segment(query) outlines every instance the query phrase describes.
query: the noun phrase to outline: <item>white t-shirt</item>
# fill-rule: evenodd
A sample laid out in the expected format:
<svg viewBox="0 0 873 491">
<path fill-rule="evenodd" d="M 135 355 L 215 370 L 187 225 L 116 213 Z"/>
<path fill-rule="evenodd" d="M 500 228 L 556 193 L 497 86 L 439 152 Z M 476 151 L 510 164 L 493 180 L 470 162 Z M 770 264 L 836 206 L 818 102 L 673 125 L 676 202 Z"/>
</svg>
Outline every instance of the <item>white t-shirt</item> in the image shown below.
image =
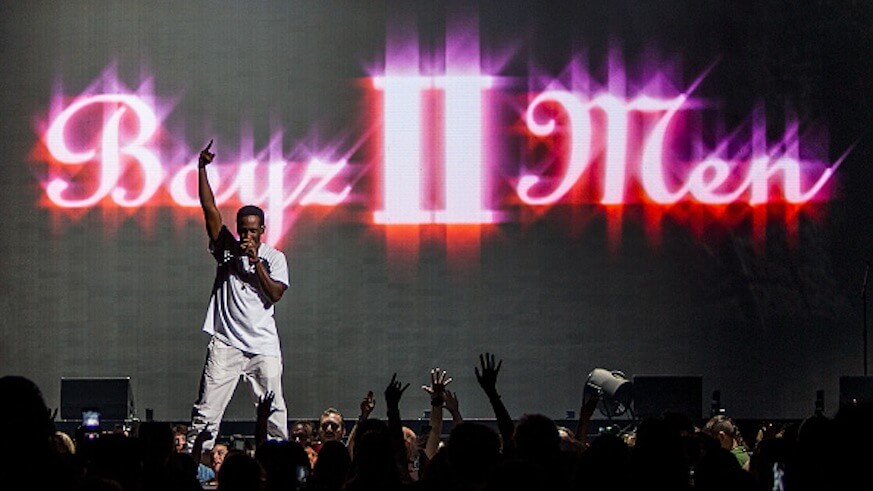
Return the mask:
<svg viewBox="0 0 873 491">
<path fill-rule="evenodd" d="M 281 350 L 275 321 L 273 304 L 261 290 L 254 265 L 249 263 L 247 256 L 241 254 L 238 243 L 226 226 L 222 226 L 218 239 L 210 245 L 210 249 L 218 264 L 215 281 L 202 330 L 247 353 L 281 357 Z M 281 251 L 262 243 L 258 250 L 258 255 L 273 280 L 290 286 L 286 258 Z"/>
</svg>

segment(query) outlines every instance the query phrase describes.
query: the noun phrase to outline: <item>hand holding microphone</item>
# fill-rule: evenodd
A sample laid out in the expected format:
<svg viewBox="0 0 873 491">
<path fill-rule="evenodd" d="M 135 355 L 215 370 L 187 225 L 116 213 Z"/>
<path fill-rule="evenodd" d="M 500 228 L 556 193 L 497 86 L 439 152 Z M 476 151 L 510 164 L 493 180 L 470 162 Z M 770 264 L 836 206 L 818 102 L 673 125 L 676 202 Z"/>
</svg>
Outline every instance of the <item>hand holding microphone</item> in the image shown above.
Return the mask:
<svg viewBox="0 0 873 491">
<path fill-rule="evenodd" d="M 257 264 L 260 260 L 258 256 L 258 248 L 256 244 L 251 239 L 245 238 L 240 241 L 240 249 L 242 254 L 248 257 L 250 264 Z"/>
</svg>

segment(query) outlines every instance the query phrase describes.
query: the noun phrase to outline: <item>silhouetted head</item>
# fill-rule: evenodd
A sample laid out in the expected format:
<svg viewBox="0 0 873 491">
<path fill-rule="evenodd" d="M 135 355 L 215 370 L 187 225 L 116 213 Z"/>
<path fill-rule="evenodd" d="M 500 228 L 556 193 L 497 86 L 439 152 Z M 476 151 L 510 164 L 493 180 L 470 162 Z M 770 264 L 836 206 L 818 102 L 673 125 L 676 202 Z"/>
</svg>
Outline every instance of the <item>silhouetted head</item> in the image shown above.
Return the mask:
<svg viewBox="0 0 873 491">
<path fill-rule="evenodd" d="M 330 441 L 323 444 L 319 452 L 317 461 L 313 470 L 313 479 L 322 485 L 321 489 L 339 489 L 342 484 L 348 476 L 351 465 L 351 459 L 347 448 L 341 442 L 335 441 Z"/>
<path fill-rule="evenodd" d="M 682 413 L 676 412 L 663 412 L 663 418 L 665 423 L 676 431 L 682 436 L 686 436 L 694 434 L 696 431 L 695 425 L 692 419 L 688 416 Z"/>
<path fill-rule="evenodd" d="M 138 437 L 142 454 L 142 458 L 145 465 L 150 466 L 163 465 L 174 451 L 174 435 L 172 427 L 169 423 L 163 422 L 143 422 L 139 424 L 138 433 Z"/>
<path fill-rule="evenodd" d="M 490 428 L 479 423 L 465 422 L 454 427 L 447 443 L 447 458 L 452 474 L 462 481 L 471 482 L 482 482 L 488 474 L 497 464 L 500 458 L 500 439 L 496 432 Z"/>
<path fill-rule="evenodd" d="M 268 490 L 291 489 L 297 489 L 301 484 L 305 483 L 310 473 L 308 454 L 299 443 L 286 441 L 270 440 L 260 445 L 255 452 L 256 460 L 261 464 L 266 476 Z"/>
<path fill-rule="evenodd" d="M 256 491 L 262 488 L 263 478 L 263 472 L 261 467 L 257 461 L 243 452 L 236 451 L 228 454 L 217 473 L 218 483 L 218 490 L 223 491 Z"/>
<path fill-rule="evenodd" d="M 557 427 L 551 419 L 541 414 L 527 414 L 522 417 L 515 429 L 514 438 L 516 449 L 520 457 L 536 462 L 543 463 L 554 462 L 560 450 L 560 438 Z"/>
<path fill-rule="evenodd" d="M 55 432 L 54 426 L 40 390 L 35 383 L 26 378 L 18 376 L 5 376 L 0 379 L 0 427 L 7 442 L 15 442 L 15 452 L 19 452 L 36 449 L 43 450 L 50 444 Z"/>
<path fill-rule="evenodd" d="M 686 461 L 686 450 L 678 430 L 668 424 L 661 418 L 645 418 L 640 423 L 636 431 L 636 437 L 631 456 L 635 486 L 644 486 L 648 489 L 680 489 L 683 484 L 687 482 L 688 463 Z"/>
<path fill-rule="evenodd" d="M 394 452 L 389 431 L 387 424 L 379 420 L 368 419 L 359 424 L 355 441 L 353 461 L 350 480 L 355 482 L 357 486 L 371 486 L 392 487 L 400 484 L 400 476 L 394 456 Z"/>
</svg>

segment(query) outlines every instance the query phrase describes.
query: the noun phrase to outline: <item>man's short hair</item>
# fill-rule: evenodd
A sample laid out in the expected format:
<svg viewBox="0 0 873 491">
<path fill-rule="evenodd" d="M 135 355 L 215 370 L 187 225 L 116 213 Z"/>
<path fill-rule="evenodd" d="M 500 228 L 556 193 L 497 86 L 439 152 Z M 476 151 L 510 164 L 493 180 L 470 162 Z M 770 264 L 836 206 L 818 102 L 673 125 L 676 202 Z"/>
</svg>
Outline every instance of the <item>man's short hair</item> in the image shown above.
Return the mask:
<svg viewBox="0 0 873 491">
<path fill-rule="evenodd" d="M 261 208 L 254 205 L 247 205 L 240 208 L 237 213 L 237 222 L 239 222 L 242 217 L 249 216 L 255 216 L 259 217 L 261 226 L 263 226 L 265 222 L 265 217 L 264 212 Z"/>
<path fill-rule="evenodd" d="M 320 420 L 324 419 L 326 417 L 331 416 L 329 415 L 334 414 L 338 415 L 341 421 L 344 421 L 343 417 L 339 410 L 336 409 L 332 407 L 328 407 L 330 408 L 325 409 L 320 418 Z"/>
</svg>

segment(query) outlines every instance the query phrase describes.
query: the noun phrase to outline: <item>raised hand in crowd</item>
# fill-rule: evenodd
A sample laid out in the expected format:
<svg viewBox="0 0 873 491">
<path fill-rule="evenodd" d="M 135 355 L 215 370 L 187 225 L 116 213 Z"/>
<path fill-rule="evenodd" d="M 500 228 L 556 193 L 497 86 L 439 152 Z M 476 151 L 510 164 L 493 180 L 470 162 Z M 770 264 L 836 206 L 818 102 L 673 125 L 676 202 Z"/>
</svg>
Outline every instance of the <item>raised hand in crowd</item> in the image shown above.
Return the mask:
<svg viewBox="0 0 873 491">
<path fill-rule="evenodd" d="M 496 361 L 495 355 L 487 352 L 479 355 L 480 367 L 474 368 L 476 377 L 479 384 L 489 399 L 492 406 L 501 436 L 503 440 L 503 448 L 504 454 L 509 454 L 513 449 L 513 437 L 515 426 L 496 388 L 497 377 L 502 366 L 502 360 Z"/>
<path fill-rule="evenodd" d="M 362 400 L 360 404 L 360 413 L 359 420 L 366 420 L 375 408 L 375 398 L 372 390 L 367 392 L 367 394 Z"/>
<path fill-rule="evenodd" d="M 402 386 L 401 382 L 396 379 L 396 373 L 394 373 L 391 380 L 384 392 L 389 418 L 393 409 L 399 411 L 399 403 L 405 390 L 410 386 L 409 382 L 404 386 Z"/>
<path fill-rule="evenodd" d="M 583 400 L 579 414 L 579 418 L 575 434 L 576 439 L 585 447 L 587 447 L 588 443 L 587 439 L 589 424 L 595 410 L 600 399 L 600 394 L 597 392 L 593 392 L 587 399 Z"/>
<path fill-rule="evenodd" d="M 495 365 L 495 355 L 486 352 L 479 355 L 481 369 L 481 373 L 478 366 L 474 369 L 478 383 L 489 398 L 500 398 L 496 388 L 497 377 L 502 365 L 502 359 Z"/>
<path fill-rule="evenodd" d="M 425 454 L 428 459 L 432 459 L 439 448 L 442 431 L 443 417 L 443 406 L 446 400 L 446 386 L 454 380 L 448 375 L 446 371 L 437 367 L 430 370 L 430 385 L 422 385 L 422 389 L 430 395 L 431 399 L 431 408 L 429 421 L 430 429 L 425 448 Z"/>
<path fill-rule="evenodd" d="M 397 378 L 397 374 L 394 373 L 391 380 L 385 390 L 384 395 L 386 400 L 388 423 L 389 434 L 395 459 L 398 470 L 405 470 L 407 460 L 405 443 L 399 409 L 399 403 L 403 394 L 410 384 L 403 385 Z"/>
<path fill-rule="evenodd" d="M 453 422 L 456 425 L 464 422 L 459 409 L 459 401 L 455 393 L 449 390 L 445 390 L 444 395 L 444 406 L 449 412 L 452 416 Z"/>
<path fill-rule="evenodd" d="M 374 409 L 376 404 L 374 394 L 371 389 L 362 400 L 360 404 L 360 414 L 357 420 L 351 430 L 347 442 L 347 446 L 350 456 L 354 456 L 354 450 L 357 432 L 359 423 L 368 419 Z"/>
<path fill-rule="evenodd" d="M 212 439 L 212 433 L 209 431 L 204 429 L 204 430 L 198 433 L 194 441 L 191 452 L 191 455 L 195 462 L 199 464 L 202 460 L 203 443 Z"/>
<path fill-rule="evenodd" d="M 426 392 L 430 394 L 432 402 L 432 406 L 436 405 L 437 401 L 441 406 L 444 400 L 444 394 L 446 386 L 454 380 L 448 375 L 446 371 L 437 367 L 431 370 L 430 375 L 431 381 L 431 385 L 422 385 L 422 389 Z"/>
<path fill-rule="evenodd" d="M 257 415 L 255 433 L 255 442 L 258 447 L 267 440 L 267 426 L 269 417 L 275 410 L 273 403 L 275 395 L 272 391 L 268 391 L 265 395 L 259 397 L 256 412 Z"/>
</svg>

